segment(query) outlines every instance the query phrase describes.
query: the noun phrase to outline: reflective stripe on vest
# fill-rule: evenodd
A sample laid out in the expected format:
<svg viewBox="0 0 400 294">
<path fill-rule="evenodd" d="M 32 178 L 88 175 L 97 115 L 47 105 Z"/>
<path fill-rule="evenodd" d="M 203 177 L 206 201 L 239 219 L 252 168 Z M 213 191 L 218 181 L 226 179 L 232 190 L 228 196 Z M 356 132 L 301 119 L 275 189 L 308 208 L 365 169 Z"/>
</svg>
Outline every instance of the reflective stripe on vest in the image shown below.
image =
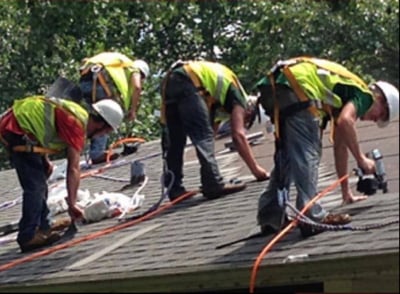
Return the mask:
<svg viewBox="0 0 400 294">
<path fill-rule="evenodd" d="M 217 101 L 222 105 L 226 104 L 225 103 L 227 92 L 230 84 L 234 84 L 242 93 L 243 97 L 246 99 L 247 95 L 243 88 L 240 84 L 236 76 L 230 69 L 225 66 L 221 64 L 212 62 L 204 61 L 191 61 L 184 67 L 186 72 L 187 68 L 189 68 L 193 71 L 199 80 L 201 84 L 210 94 Z M 246 101 L 240 101 L 244 107 L 246 105 Z"/>
<path fill-rule="evenodd" d="M 55 151 L 60 151 L 66 148 L 66 143 L 61 140 L 58 136 L 55 124 L 55 109 L 57 108 L 69 113 L 86 129 L 86 125 L 88 120 L 88 113 L 79 105 L 75 102 L 63 99 L 51 98 L 46 98 L 43 96 L 34 96 L 19 100 L 15 100 L 12 108 L 15 117 L 20 127 L 28 134 L 32 134 L 40 144 L 42 147 L 51 149 Z"/>
</svg>

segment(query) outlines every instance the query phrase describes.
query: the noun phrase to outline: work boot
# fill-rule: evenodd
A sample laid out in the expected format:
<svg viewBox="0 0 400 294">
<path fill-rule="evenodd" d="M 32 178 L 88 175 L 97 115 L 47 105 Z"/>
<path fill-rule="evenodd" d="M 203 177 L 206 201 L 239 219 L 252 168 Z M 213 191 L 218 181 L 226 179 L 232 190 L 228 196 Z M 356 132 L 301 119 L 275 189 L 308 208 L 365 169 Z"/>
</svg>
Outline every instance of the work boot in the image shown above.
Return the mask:
<svg viewBox="0 0 400 294">
<path fill-rule="evenodd" d="M 343 225 L 347 224 L 351 222 L 351 216 L 348 214 L 333 214 L 329 213 L 322 219 L 320 223 L 322 224 L 331 225 Z M 319 234 L 325 231 L 327 229 L 318 227 L 303 223 L 300 223 L 299 226 L 301 233 L 303 237 L 307 237 Z"/>
<path fill-rule="evenodd" d="M 141 143 L 137 142 L 133 142 L 135 143 L 127 143 L 123 145 L 123 152 L 122 150 L 121 155 L 125 156 L 137 152 L 138 148 Z"/>
<path fill-rule="evenodd" d="M 104 152 L 103 154 L 91 160 L 93 164 L 98 164 L 106 162 L 107 158 L 107 152 Z M 119 156 L 119 154 L 117 153 L 112 153 L 110 157 L 110 161 L 117 159 Z"/>
<path fill-rule="evenodd" d="M 61 231 L 67 228 L 71 225 L 71 218 L 69 217 L 63 217 L 65 218 L 61 218 L 53 220 L 51 225 L 50 229 L 52 232 L 57 231 Z"/>
<path fill-rule="evenodd" d="M 21 253 L 22 251 L 24 253 L 41 247 L 52 244 L 57 241 L 60 240 L 61 236 L 58 233 L 49 231 L 48 233 L 45 233 L 39 230 L 37 230 L 35 234 L 31 240 L 23 244 L 18 244 L 20 245 Z"/>
<path fill-rule="evenodd" d="M 283 218 L 283 221 L 279 229 L 276 229 L 273 225 L 269 224 L 264 225 L 260 225 L 260 231 L 262 236 L 266 236 L 277 233 L 288 225 L 289 225 L 291 221 L 287 215 L 285 214 Z"/>
<path fill-rule="evenodd" d="M 328 213 L 330 214 L 327 214 L 321 222 L 321 223 L 325 224 L 334 225 L 343 225 L 347 224 L 351 222 L 351 216 L 348 214 L 334 214 Z"/>
<path fill-rule="evenodd" d="M 206 193 L 203 189 L 203 196 L 208 199 L 215 199 L 220 197 L 221 196 L 238 192 L 243 190 L 246 188 L 246 184 L 244 183 L 231 183 L 229 184 L 223 184 L 225 185 L 221 188 L 217 190 L 213 191 L 206 191 Z"/>
<path fill-rule="evenodd" d="M 263 225 L 261 226 L 260 227 L 260 232 L 262 236 L 266 236 L 274 234 L 278 232 L 276 229 L 269 225 Z"/>
<path fill-rule="evenodd" d="M 176 199 L 182 195 L 188 192 L 187 191 L 183 186 L 179 186 L 181 187 L 175 188 L 173 187 L 170 191 L 168 196 L 171 202 L 172 201 Z"/>
</svg>

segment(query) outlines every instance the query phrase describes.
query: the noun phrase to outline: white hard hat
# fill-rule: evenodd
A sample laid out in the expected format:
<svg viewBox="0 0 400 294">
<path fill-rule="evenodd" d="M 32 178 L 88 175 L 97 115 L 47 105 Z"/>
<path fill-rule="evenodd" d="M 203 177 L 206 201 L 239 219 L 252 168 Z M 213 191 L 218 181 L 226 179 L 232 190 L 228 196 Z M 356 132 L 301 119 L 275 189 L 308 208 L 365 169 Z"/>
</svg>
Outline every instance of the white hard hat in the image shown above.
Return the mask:
<svg viewBox="0 0 400 294">
<path fill-rule="evenodd" d="M 103 99 L 91 105 L 93 108 L 116 132 L 122 122 L 124 116 L 123 111 L 121 107 L 118 103 L 111 99 Z"/>
<path fill-rule="evenodd" d="M 142 73 L 145 77 L 146 79 L 149 76 L 150 72 L 149 66 L 145 61 L 141 60 L 135 60 L 134 62 L 134 66 L 138 68 Z"/>
<path fill-rule="evenodd" d="M 387 120 L 385 121 L 378 121 L 377 124 L 380 128 L 387 126 L 391 120 L 395 119 L 399 114 L 399 92 L 397 88 L 391 84 L 387 82 L 383 81 L 379 81 L 375 83 L 374 83 L 383 93 L 387 102 L 387 103 L 389 110 L 389 115 Z"/>
</svg>

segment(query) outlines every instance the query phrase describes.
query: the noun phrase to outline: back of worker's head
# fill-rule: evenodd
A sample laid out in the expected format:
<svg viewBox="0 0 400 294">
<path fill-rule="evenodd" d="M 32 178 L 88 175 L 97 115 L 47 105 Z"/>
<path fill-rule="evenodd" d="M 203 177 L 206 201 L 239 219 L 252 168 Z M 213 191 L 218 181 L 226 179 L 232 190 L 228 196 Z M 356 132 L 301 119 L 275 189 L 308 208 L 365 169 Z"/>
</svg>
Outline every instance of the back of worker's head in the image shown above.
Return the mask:
<svg viewBox="0 0 400 294">
<path fill-rule="evenodd" d="M 117 131 L 122 122 L 122 121 L 124 117 L 123 111 L 121 107 L 118 103 L 111 99 L 103 99 L 93 104 L 92 107 L 97 114 L 111 127 L 112 127 L 114 131 Z"/>
<path fill-rule="evenodd" d="M 385 99 L 388 112 L 388 116 L 384 119 L 378 121 L 377 124 L 380 127 L 384 127 L 388 125 L 390 121 L 391 121 L 397 118 L 399 114 L 399 92 L 397 88 L 393 85 L 387 82 L 383 81 L 377 81 L 379 82 L 372 83 L 370 86 L 371 89 L 375 89 L 373 88 L 376 87 L 382 92 L 383 96 Z"/>
</svg>

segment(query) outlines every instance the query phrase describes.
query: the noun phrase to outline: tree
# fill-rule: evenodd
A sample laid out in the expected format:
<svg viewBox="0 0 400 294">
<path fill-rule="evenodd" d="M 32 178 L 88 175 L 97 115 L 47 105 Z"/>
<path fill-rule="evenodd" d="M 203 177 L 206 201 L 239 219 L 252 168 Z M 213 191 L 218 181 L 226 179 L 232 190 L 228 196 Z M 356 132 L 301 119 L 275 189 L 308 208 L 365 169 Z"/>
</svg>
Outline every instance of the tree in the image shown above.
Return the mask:
<svg viewBox="0 0 400 294">
<path fill-rule="evenodd" d="M 277 60 L 300 55 L 313 55 L 338 61 L 356 72 L 368 81 L 381 78 L 399 86 L 399 0 L 343 0 L 339 1 L 321 0 L 286 0 L 264 1 L 215 0 L 121 1 L 103 0 L 81 1 L 59 0 L 10 0 L 0 2 L 0 87 L 1 91 L 0 112 L 11 105 L 13 100 L 33 94 L 44 93 L 49 85 L 60 75 L 75 81 L 79 78 L 78 70 L 81 59 L 103 51 L 118 51 L 132 57 L 146 60 L 150 65 L 152 75 L 145 85 L 145 90 L 138 113 L 138 123 L 126 123 L 121 129 L 122 133 L 143 137 L 150 140 L 159 136 L 158 119 L 153 112 L 160 109 L 160 82 L 168 67 L 178 59 L 195 59 L 202 58 L 222 62 L 234 70 L 249 93 L 255 83 Z M 0 147 L 0 156 L 5 159 L 5 151 Z"/>
</svg>

